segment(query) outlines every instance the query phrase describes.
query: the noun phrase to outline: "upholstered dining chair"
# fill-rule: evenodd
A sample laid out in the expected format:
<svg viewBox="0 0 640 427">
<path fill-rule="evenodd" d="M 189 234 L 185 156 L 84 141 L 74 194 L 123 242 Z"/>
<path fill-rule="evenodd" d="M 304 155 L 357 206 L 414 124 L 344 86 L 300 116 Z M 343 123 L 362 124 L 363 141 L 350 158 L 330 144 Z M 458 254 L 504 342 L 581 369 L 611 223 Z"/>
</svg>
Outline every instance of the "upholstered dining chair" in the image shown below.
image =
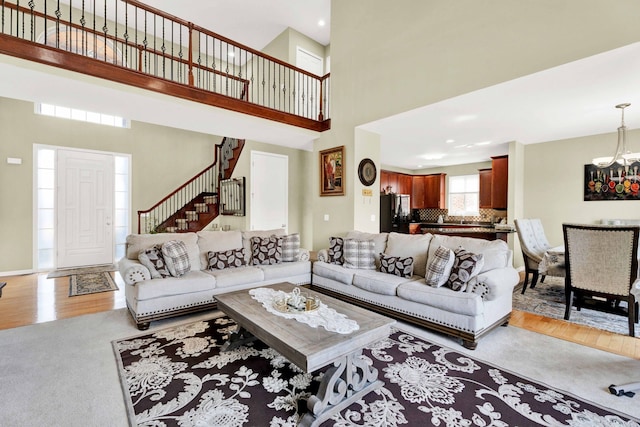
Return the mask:
<svg viewBox="0 0 640 427">
<path fill-rule="evenodd" d="M 515 227 L 519 238 L 525 265 L 525 278 L 521 294 L 525 293 L 529 280 L 529 276 L 532 275 L 531 286 L 532 290 L 536 285 L 538 280 L 539 274 L 538 268 L 547 250 L 551 248 L 544 231 L 542 223 L 540 219 L 515 219 Z M 551 265 L 546 275 L 564 277 L 564 268 Z M 540 282 L 543 282 L 545 276 L 543 275 Z"/>
<path fill-rule="evenodd" d="M 600 297 L 607 300 L 602 309 L 607 311 L 618 306 L 621 301 L 626 301 L 630 336 L 635 336 L 635 324 L 638 320 L 637 302 L 631 290 L 638 286 L 638 243 L 640 232 L 640 226 L 583 225 L 577 224 L 563 224 L 563 230 L 565 246 L 565 263 L 566 269 L 565 286 L 566 306 L 564 319 L 569 320 L 574 299 L 578 311 L 583 305 L 585 296 Z M 593 308 L 600 309 L 594 304 Z"/>
</svg>

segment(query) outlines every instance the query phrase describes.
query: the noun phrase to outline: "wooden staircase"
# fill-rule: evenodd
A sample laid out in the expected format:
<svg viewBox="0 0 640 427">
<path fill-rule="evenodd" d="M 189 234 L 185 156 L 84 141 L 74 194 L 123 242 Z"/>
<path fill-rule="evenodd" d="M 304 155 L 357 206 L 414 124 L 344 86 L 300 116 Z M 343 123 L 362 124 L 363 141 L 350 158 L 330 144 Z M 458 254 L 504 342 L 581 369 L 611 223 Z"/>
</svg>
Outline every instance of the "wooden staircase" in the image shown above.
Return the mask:
<svg viewBox="0 0 640 427">
<path fill-rule="evenodd" d="M 221 214 L 219 192 L 221 180 L 230 178 L 236 165 L 244 146 L 245 141 L 232 138 L 224 138 L 221 144 L 216 145 L 214 163 L 199 173 L 155 204 L 152 208 L 138 212 L 138 233 L 185 232 L 195 232 L 203 229 Z"/>
</svg>

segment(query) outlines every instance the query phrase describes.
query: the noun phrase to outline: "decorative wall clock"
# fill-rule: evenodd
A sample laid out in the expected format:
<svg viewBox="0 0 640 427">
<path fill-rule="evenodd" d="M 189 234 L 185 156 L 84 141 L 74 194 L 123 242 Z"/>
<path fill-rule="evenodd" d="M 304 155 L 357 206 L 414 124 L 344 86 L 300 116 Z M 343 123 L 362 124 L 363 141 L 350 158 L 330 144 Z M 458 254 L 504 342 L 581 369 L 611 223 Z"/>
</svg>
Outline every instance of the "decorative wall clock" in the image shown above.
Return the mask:
<svg viewBox="0 0 640 427">
<path fill-rule="evenodd" d="M 377 170 L 374 162 L 368 158 L 364 158 L 360 163 L 358 167 L 358 175 L 361 182 L 364 186 L 371 186 L 375 182 L 377 175 Z"/>
</svg>

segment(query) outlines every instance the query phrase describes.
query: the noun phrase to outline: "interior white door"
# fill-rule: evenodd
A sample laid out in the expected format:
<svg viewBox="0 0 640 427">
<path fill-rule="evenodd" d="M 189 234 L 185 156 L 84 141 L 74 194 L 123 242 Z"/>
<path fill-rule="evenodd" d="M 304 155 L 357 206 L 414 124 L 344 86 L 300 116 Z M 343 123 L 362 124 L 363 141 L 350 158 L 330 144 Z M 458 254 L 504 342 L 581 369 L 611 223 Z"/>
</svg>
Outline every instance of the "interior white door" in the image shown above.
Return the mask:
<svg viewBox="0 0 640 427">
<path fill-rule="evenodd" d="M 301 82 L 296 78 L 296 93 L 300 95 L 296 97 L 296 113 L 303 116 L 316 119 L 319 112 L 320 85 L 315 85 L 309 86 L 311 81 Z M 296 66 L 304 70 L 319 76 L 324 76 L 324 67 L 322 58 L 298 46 L 296 52 Z M 306 99 L 303 104 L 300 96 L 304 94 Z"/>
<path fill-rule="evenodd" d="M 251 193 L 250 224 L 251 230 L 264 230 L 288 227 L 288 156 L 262 152 L 251 151 Z"/>
<path fill-rule="evenodd" d="M 63 149 L 57 151 L 57 216 L 58 220 L 57 235 L 57 268 L 64 268 L 108 264 L 113 263 L 113 234 L 114 160 L 112 155 L 99 153 Z"/>
</svg>

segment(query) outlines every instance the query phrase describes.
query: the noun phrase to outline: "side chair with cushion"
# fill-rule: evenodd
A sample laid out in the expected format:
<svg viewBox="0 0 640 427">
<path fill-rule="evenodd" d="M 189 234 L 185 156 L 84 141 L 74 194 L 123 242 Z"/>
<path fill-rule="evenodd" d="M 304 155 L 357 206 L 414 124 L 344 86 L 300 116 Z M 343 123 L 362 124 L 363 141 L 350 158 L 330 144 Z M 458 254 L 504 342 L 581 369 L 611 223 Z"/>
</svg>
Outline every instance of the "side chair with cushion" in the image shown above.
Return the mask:
<svg viewBox="0 0 640 427">
<path fill-rule="evenodd" d="M 532 275 L 531 289 L 536 286 L 539 275 L 538 268 L 547 250 L 551 248 L 546 236 L 540 219 L 515 219 L 515 226 L 519 238 L 525 265 L 525 278 L 522 290 L 523 295 L 526 290 L 530 275 Z M 552 271 L 548 273 L 549 275 L 563 277 L 565 271 Z M 543 282 L 545 276 L 543 275 L 540 282 Z"/>
<path fill-rule="evenodd" d="M 585 296 L 599 297 L 607 302 L 592 308 L 615 312 L 621 301 L 626 301 L 630 336 L 635 336 L 634 327 L 638 320 L 637 301 L 631 290 L 639 286 L 638 275 L 638 245 L 640 226 L 583 225 L 575 224 L 563 224 L 566 272 L 565 283 L 566 301 L 565 320 L 569 320 L 574 299 L 578 311 L 584 306 Z"/>
</svg>

